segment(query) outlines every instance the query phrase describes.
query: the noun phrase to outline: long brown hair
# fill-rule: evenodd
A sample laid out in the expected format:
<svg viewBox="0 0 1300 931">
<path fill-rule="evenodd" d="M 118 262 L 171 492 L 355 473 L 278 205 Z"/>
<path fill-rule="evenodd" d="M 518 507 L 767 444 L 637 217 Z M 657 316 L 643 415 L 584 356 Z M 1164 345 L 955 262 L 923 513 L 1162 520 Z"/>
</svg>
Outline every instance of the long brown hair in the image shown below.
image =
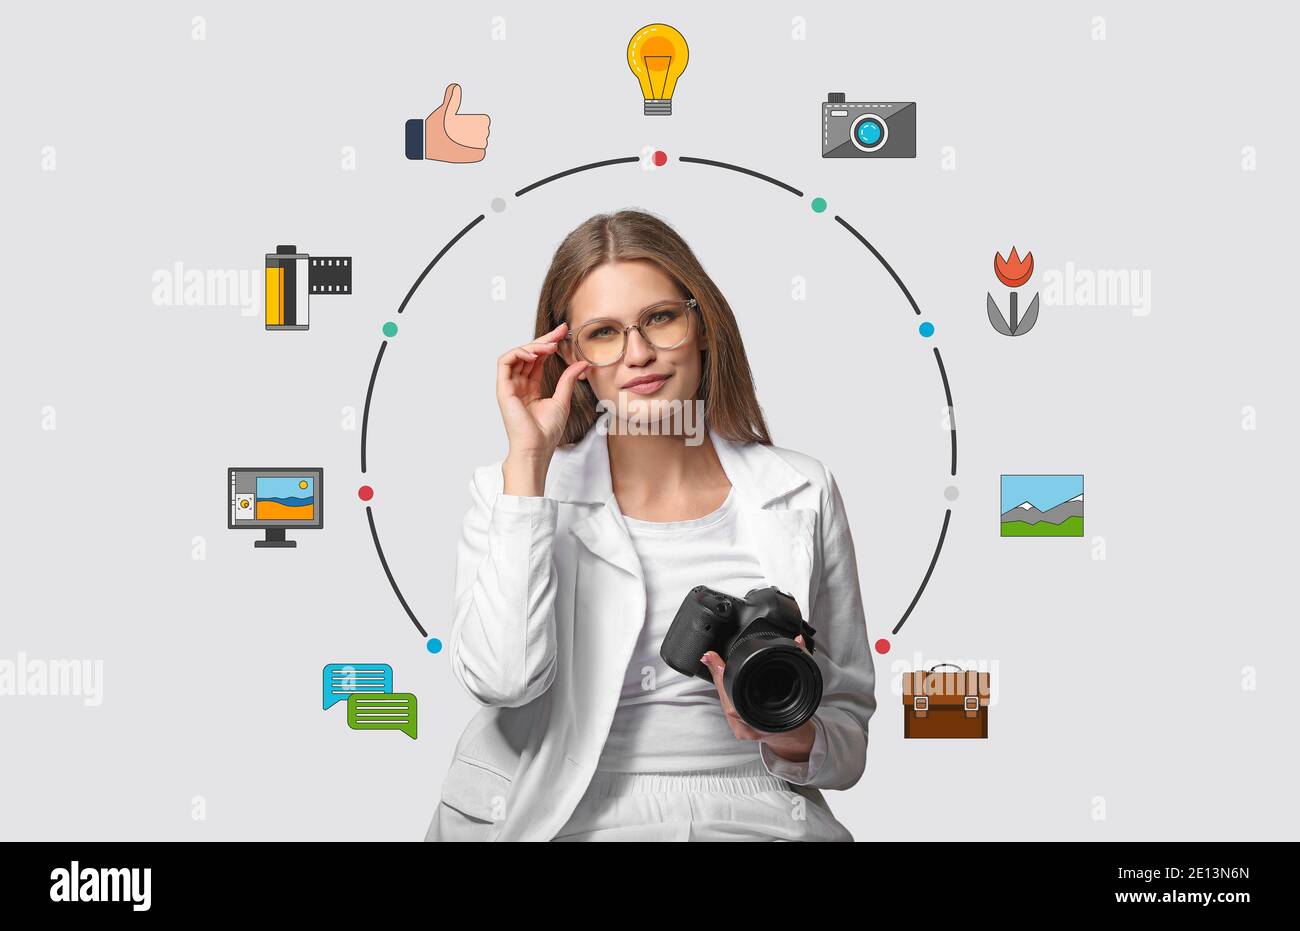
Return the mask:
<svg viewBox="0 0 1300 931">
<path fill-rule="evenodd" d="M 540 291 L 535 331 L 538 338 L 567 320 L 571 297 L 590 271 L 606 263 L 639 259 L 654 262 L 687 296 L 697 299 L 703 355 L 701 384 L 696 398 L 703 400 L 706 425 L 732 441 L 772 444 L 755 392 L 751 372 L 736 321 L 728 302 L 682 237 L 663 221 L 643 211 L 625 210 L 591 217 L 568 234 L 555 253 Z M 568 445 L 581 439 L 598 419 L 597 398 L 587 381 L 577 382 L 561 442 Z M 545 360 L 542 383 L 544 395 L 550 396 L 567 364 L 557 353 Z"/>
</svg>

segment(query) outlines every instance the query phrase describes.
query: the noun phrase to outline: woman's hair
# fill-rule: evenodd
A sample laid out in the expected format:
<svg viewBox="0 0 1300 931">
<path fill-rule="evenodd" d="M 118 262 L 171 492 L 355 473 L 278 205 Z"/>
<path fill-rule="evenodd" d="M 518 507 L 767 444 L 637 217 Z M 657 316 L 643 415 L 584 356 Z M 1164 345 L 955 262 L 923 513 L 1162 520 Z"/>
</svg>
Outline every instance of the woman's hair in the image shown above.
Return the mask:
<svg viewBox="0 0 1300 931">
<path fill-rule="evenodd" d="M 625 210 L 591 217 L 571 232 L 558 247 L 541 287 L 535 329 L 538 338 L 567 320 L 571 297 L 589 273 L 600 266 L 614 261 L 647 260 L 659 267 L 687 297 L 695 298 L 701 323 L 702 377 L 697 399 L 703 399 L 706 424 L 725 439 L 772 444 L 753 385 L 751 372 L 735 318 L 727 301 L 682 237 L 663 221 L 643 211 Z M 561 442 L 568 445 L 584 437 L 598 417 L 597 398 L 587 381 L 577 382 Z M 558 353 L 545 359 L 542 383 L 544 396 L 550 396 L 567 364 Z"/>
</svg>

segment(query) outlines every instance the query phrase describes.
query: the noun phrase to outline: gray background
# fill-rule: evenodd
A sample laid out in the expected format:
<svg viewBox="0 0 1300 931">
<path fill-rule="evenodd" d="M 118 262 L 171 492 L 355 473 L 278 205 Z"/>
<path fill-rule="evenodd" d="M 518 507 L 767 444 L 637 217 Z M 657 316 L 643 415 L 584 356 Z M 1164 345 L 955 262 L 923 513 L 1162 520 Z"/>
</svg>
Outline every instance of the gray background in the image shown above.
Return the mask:
<svg viewBox="0 0 1300 931">
<path fill-rule="evenodd" d="M 1291 531 L 1295 233 L 1294 11 L 1263 4 L 546 4 L 178 4 L 12 6 L 0 42 L 5 108 L 3 179 L 3 612 L 0 658 L 102 659 L 105 700 L 93 709 L 74 697 L 0 697 L 0 837 L 418 839 L 428 823 L 456 737 L 476 707 L 411 627 L 382 576 L 357 497 L 360 408 L 383 325 L 431 256 L 475 214 L 489 215 L 421 287 L 386 355 L 372 410 L 370 451 L 375 513 L 394 572 L 433 636 L 448 636 L 454 550 L 471 470 L 506 450 L 492 388 L 495 355 L 530 336 L 539 282 L 558 239 L 591 213 L 635 205 L 663 215 L 687 236 L 736 309 L 776 443 L 817 456 L 838 476 L 854 529 L 871 637 L 888 636 L 926 570 L 946 504 L 948 439 L 932 344 L 941 347 L 953 386 L 961 444 L 952 529 L 929 589 L 879 669 L 867 774 L 830 804 L 857 838 L 1294 838 L 1295 541 Z M 1025 301 L 1051 268 L 1150 270 L 1150 315 L 1113 307 L 1048 307 L 1027 337 L 999 337 L 984 318 L 992 255 L 1016 245 L 1039 263 Z M 297 550 L 254 551 L 252 533 L 226 530 L 228 465 L 323 465 L 331 500 L 324 530 L 299 532 Z M 986 664 L 996 688 L 987 742 L 903 741 L 897 671 L 952 659 Z M 918 101 L 918 158 L 898 161 L 821 160 L 819 104 L 832 89 L 850 98 Z M 356 259 L 353 295 L 313 298 L 309 332 L 268 334 L 261 327 L 261 258 L 279 243 Z M 1080 471 L 1088 484 L 1086 540 L 998 539 L 999 474 Z M 421 703 L 420 737 L 348 731 L 342 706 L 320 711 L 321 667 L 330 662 L 388 662 Z M 429 113 L 451 81 L 463 84 L 463 111 L 492 115 L 488 158 L 470 166 L 405 161 L 402 121 Z M 634 30 L 657 19 L 679 27 L 693 52 L 669 119 L 647 119 L 623 55 Z M 254 317 L 235 307 L 157 307 L 150 276 L 175 264 L 256 273 Z M 648 146 L 674 156 L 659 172 L 626 166 L 585 173 L 515 200 L 513 190 L 558 170 Z M 831 219 L 838 211 L 885 252 L 939 330 L 928 342 L 889 276 Z M 745 164 L 829 199 L 829 212 L 744 176 L 675 161 L 683 153 Z M 807 301 L 791 300 L 793 277 L 807 278 Z M 492 276 L 505 277 L 507 300 L 492 301 Z M 356 171 L 341 170 L 343 147 L 356 147 Z M 1258 170 L 1242 170 L 1244 146 L 1255 146 Z M 806 18 L 807 40 L 790 38 L 795 16 Z"/>
</svg>

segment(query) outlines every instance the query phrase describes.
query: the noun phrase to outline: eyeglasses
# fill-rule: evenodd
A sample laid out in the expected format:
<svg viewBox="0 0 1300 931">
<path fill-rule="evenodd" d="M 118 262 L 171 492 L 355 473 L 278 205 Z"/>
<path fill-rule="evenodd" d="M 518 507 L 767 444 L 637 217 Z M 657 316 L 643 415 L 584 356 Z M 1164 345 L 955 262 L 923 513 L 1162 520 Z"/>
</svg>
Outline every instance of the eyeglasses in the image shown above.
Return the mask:
<svg viewBox="0 0 1300 931">
<path fill-rule="evenodd" d="M 626 348 L 628 330 L 636 329 L 649 346 L 662 351 L 675 349 L 685 342 L 690 333 L 691 311 L 699 308 L 695 298 L 682 300 L 661 302 L 641 310 L 636 323 L 625 327 L 618 320 L 603 318 L 587 322 L 563 338 L 573 343 L 578 355 L 592 366 L 605 366 L 617 363 L 623 358 Z"/>
</svg>

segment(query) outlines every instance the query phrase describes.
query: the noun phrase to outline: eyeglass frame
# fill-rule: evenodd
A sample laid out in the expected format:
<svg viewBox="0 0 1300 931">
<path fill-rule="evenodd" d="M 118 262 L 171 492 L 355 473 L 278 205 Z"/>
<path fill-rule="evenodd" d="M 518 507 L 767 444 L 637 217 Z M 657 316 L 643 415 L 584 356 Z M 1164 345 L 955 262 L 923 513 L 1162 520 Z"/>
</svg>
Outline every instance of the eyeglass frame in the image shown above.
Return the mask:
<svg viewBox="0 0 1300 931">
<path fill-rule="evenodd" d="M 616 364 L 622 360 L 626 354 L 628 331 L 635 329 L 646 344 L 659 351 L 668 351 L 678 348 L 689 339 L 691 334 L 689 329 L 680 341 L 671 346 L 663 347 L 654 344 L 641 330 L 642 320 L 648 312 L 658 307 L 681 304 L 685 306 L 688 313 L 693 310 L 698 312 L 698 299 L 692 298 L 656 302 L 641 309 L 637 315 L 637 322 L 622 328 L 623 343 L 619 356 L 610 362 L 596 363 L 588 359 L 582 351 L 577 341 L 577 337 L 581 330 L 598 323 L 606 322 L 619 323 L 613 318 L 602 317 L 585 322 L 578 330 L 569 332 L 561 341 L 571 341 L 578 356 L 591 367 L 603 367 Z"/>
</svg>

